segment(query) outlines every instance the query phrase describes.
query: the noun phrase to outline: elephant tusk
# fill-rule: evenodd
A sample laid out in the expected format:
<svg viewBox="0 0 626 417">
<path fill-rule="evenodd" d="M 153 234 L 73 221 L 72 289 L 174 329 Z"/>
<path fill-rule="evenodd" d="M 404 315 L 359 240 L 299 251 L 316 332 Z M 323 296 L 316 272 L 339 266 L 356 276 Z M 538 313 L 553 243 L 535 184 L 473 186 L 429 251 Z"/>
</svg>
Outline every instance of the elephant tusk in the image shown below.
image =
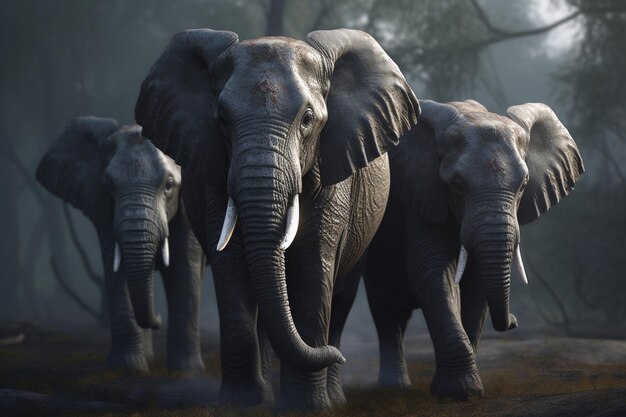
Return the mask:
<svg viewBox="0 0 626 417">
<path fill-rule="evenodd" d="M 526 285 L 528 284 L 528 280 L 523 263 L 520 246 L 519 243 L 516 250 L 515 260 L 516 258 L 516 264 L 517 268 L 522 280 Z"/>
<path fill-rule="evenodd" d="M 463 275 L 466 265 L 468 257 L 468 253 L 466 249 L 462 244 L 461 246 L 455 277 L 455 284 L 459 284 Z"/>
<path fill-rule="evenodd" d="M 298 229 L 299 221 L 299 198 L 297 194 L 293 198 L 292 204 L 287 211 L 287 223 L 285 233 L 281 241 L 279 246 L 281 250 L 286 250 L 290 246 L 294 239 L 296 235 Z"/>
<path fill-rule="evenodd" d="M 169 267 L 170 261 L 168 238 L 166 237 L 164 240 L 162 247 L 162 257 L 163 263 L 165 267 Z"/>
<path fill-rule="evenodd" d="M 237 221 L 237 210 L 233 199 L 229 197 L 224 221 L 223 226 L 217 246 L 216 251 L 222 251 L 226 247 L 230 240 L 234 231 Z"/>
<path fill-rule="evenodd" d="M 117 241 L 115 244 L 114 256 L 113 267 L 113 272 L 117 272 L 119 269 L 121 262 L 121 253 L 120 249 L 119 244 Z"/>
</svg>

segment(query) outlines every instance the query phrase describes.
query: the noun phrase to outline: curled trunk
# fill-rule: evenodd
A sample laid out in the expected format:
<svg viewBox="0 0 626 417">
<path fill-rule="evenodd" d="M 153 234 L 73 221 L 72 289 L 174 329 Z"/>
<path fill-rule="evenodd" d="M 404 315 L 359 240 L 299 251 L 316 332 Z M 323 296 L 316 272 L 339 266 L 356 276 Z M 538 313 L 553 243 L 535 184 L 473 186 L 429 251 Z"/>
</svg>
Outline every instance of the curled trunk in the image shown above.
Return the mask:
<svg viewBox="0 0 626 417">
<path fill-rule="evenodd" d="M 260 314 L 265 323 L 269 339 L 278 356 L 294 368 L 307 371 L 320 370 L 334 363 L 341 363 L 345 361 L 339 350 L 332 346 L 311 347 L 305 343 L 296 329 L 291 313 L 286 284 L 284 251 L 279 248 L 286 226 L 285 218 L 288 202 L 293 196 L 285 190 L 286 181 L 282 181 L 273 175 L 267 175 L 268 169 L 266 164 L 262 169 L 251 167 L 242 168 L 238 177 L 237 208 L 244 237 L 244 243 L 251 275 L 253 292 L 259 305 Z M 270 174 L 275 174 L 279 168 L 270 169 Z"/>
</svg>

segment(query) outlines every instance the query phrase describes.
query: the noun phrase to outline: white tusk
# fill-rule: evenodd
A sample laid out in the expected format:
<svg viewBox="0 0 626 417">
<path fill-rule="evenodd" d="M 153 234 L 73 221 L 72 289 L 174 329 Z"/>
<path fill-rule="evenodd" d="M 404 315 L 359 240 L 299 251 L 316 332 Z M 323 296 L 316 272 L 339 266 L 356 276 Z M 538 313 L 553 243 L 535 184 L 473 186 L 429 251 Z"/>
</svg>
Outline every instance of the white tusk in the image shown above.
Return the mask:
<svg viewBox="0 0 626 417">
<path fill-rule="evenodd" d="M 462 244 L 461 248 L 457 265 L 456 273 L 455 278 L 455 284 L 459 284 L 463 275 L 466 265 L 468 257 L 468 253 L 465 247 Z"/>
<path fill-rule="evenodd" d="M 121 262 L 121 253 L 120 248 L 118 243 L 116 241 L 115 246 L 114 258 L 113 267 L 113 272 L 117 272 L 119 269 Z"/>
<path fill-rule="evenodd" d="M 164 240 L 162 247 L 162 257 L 163 263 L 165 267 L 169 267 L 170 262 L 169 249 L 168 239 L 167 236 Z"/>
<path fill-rule="evenodd" d="M 517 268 L 522 280 L 526 285 L 528 284 L 528 280 L 523 263 L 520 246 L 519 243 L 516 250 L 516 264 Z"/>
<path fill-rule="evenodd" d="M 229 197 L 224 221 L 223 226 L 216 250 L 221 251 L 226 247 L 234 231 L 237 221 L 237 216 L 238 218 L 236 207 L 233 199 Z"/>
<path fill-rule="evenodd" d="M 285 233 L 281 241 L 279 246 L 281 250 L 286 250 L 290 246 L 294 239 L 296 235 L 298 229 L 299 221 L 299 198 L 297 194 L 296 194 L 293 199 L 292 205 L 288 208 L 287 213 L 287 223 Z"/>
</svg>

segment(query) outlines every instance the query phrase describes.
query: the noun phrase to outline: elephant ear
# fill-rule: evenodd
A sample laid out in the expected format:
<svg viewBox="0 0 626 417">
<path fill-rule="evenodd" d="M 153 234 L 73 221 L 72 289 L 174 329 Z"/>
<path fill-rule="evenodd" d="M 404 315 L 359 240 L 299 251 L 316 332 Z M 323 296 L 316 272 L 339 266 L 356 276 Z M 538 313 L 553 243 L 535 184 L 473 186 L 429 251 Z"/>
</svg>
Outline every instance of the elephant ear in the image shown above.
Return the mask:
<svg viewBox="0 0 626 417">
<path fill-rule="evenodd" d="M 321 133 L 319 147 L 321 179 L 325 185 L 334 184 L 346 179 L 357 170 L 364 167 L 371 161 L 384 154 L 389 144 L 396 145 L 403 134 L 416 124 L 420 113 L 419 103 L 400 70 L 377 42 L 367 33 L 355 30 L 340 29 L 335 30 L 311 32 L 307 37 L 308 43 L 318 50 L 325 59 L 327 74 L 330 84 L 327 101 L 328 120 Z"/>
<path fill-rule="evenodd" d="M 397 196 L 406 207 L 410 207 L 418 212 L 421 217 L 429 222 L 442 224 L 447 221 L 448 213 L 448 205 L 446 191 L 446 185 L 440 177 L 439 172 L 440 159 L 438 154 L 434 130 L 429 125 L 422 123 L 421 119 L 417 126 L 413 128 L 401 138 L 398 148 L 390 153 L 390 166 L 393 180 L 396 186 L 392 188 L 400 192 Z"/>
<path fill-rule="evenodd" d="M 420 100 L 422 112 L 420 122 L 414 130 L 416 138 L 415 148 L 405 157 L 412 158 L 415 162 L 415 185 L 407 190 L 405 198 L 411 198 L 413 206 L 418 208 L 420 215 L 429 222 L 436 223 L 446 223 L 449 211 L 447 184 L 442 179 L 440 173 L 440 166 L 441 158 L 439 152 L 440 144 L 448 128 L 459 116 L 459 110 L 453 105 L 435 102 L 430 100 Z"/>
<path fill-rule="evenodd" d="M 528 223 L 536 219 L 570 192 L 584 170 L 583 162 L 576 144 L 568 131 L 563 125 L 549 106 L 541 103 L 529 103 L 521 105 L 513 106 L 507 110 L 508 115 L 524 129 L 529 135 L 529 143 L 526 158 L 529 174 L 529 182 L 520 202 L 518 210 L 518 221 L 522 224 Z"/>
<path fill-rule="evenodd" d="M 109 148 L 115 144 L 108 138 L 118 129 L 118 124 L 114 119 L 93 117 L 80 117 L 71 121 L 60 135 L 52 144 L 38 165 L 36 172 L 36 179 L 50 192 L 71 204 L 82 212 L 96 224 L 111 216 L 112 200 L 103 182 L 103 174 L 107 164 Z"/>
<path fill-rule="evenodd" d="M 226 170 L 226 152 L 214 114 L 215 97 L 212 91 L 212 66 L 218 56 L 238 42 L 238 37 L 235 33 L 227 31 L 215 31 L 208 29 L 195 29 L 179 33 L 174 36 L 162 54 L 154 64 L 142 84 L 135 110 L 135 117 L 138 124 L 142 126 L 142 134 L 153 142 L 158 148 L 171 157 L 192 177 L 214 183 L 225 182 Z"/>
</svg>

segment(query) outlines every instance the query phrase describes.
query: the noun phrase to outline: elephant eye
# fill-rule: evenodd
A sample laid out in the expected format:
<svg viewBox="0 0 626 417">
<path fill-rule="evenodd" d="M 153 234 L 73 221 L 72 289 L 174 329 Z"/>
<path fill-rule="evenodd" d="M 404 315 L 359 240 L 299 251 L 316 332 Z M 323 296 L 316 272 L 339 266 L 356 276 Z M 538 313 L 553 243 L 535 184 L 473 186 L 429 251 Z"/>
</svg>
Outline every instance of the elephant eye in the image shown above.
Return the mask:
<svg viewBox="0 0 626 417">
<path fill-rule="evenodd" d="M 523 192 L 527 186 L 529 180 L 528 175 L 524 180 L 520 188 L 520 192 Z"/>
<path fill-rule="evenodd" d="M 457 195 L 462 196 L 465 194 L 465 189 L 463 181 L 458 177 L 455 177 L 452 183 L 452 187 L 454 191 Z"/>
<path fill-rule="evenodd" d="M 312 110 L 309 108 L 304 114 L 301 120 L 301 127 L 300 129 L 303 136 L 305 136 L 309 134 L 315 120 L 315 116 Z"/>
<path fill-rule="evenodd" d="M 167 181 L 165 185 L 165 194 L 169 196 L 171 193 L 174 187 L 174 181 L 173 177 L 170 176 Z"/>
<path fill-rule="evenodd" d="M 114 183 L 111 177 L 105 173 L 102 178 L 102 181 L 104 185 L 108 190 L 112 192 L 114 187 Z"/>
<path fill-rule="evenodd" d="M 218 111 L 218 123 L 220 128 L 224 134 L 227 134 L 228 130 L 228 126 L 226 114 L 224 110 L 220 107 Z"/>
</svg>

